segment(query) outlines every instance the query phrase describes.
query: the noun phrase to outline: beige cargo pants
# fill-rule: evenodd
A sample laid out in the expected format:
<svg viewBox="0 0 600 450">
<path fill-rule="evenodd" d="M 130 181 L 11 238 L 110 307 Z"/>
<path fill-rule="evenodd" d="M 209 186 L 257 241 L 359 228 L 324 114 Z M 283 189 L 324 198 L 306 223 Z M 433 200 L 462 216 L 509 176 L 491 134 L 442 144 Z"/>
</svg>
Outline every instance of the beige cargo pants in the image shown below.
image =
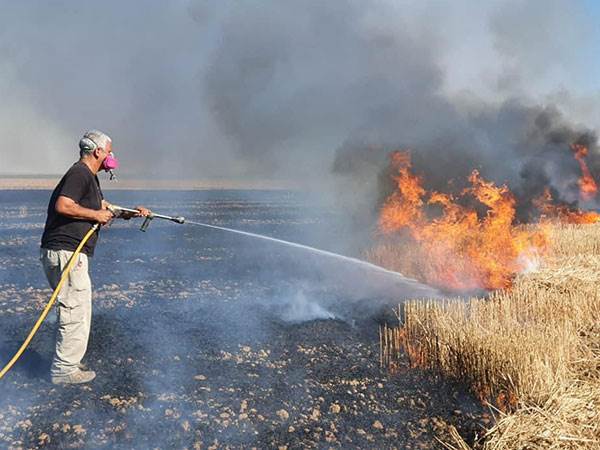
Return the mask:
<svg viewBox="0 0 600 450">
<path fill-rule="evenodd" d="M 56 347 L 51 369 L 51 376 L 67 375 L 78 370 L 78 366 L 86 352 L 90 333 L 92 309 L 91 298 L 91 282 L 88 271 L 88 259 L 87 255 L 80 253 L 68 277 L 58 295 L 56 303 L 57 313 Z M 47 278 L 51 288 L 55 289 L 67 264 L 73 252 L 65 250 L 51 250 L 41 248 L 40 258 Z"/>
</svg>

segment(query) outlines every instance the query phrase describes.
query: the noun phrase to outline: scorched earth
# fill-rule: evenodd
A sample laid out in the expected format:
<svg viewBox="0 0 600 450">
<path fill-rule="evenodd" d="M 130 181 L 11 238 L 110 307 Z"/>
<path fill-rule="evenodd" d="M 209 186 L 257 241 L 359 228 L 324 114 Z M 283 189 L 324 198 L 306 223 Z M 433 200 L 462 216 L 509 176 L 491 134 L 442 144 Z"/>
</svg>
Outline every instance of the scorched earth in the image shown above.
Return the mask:
<svg viewBox="0 0 600 450">
<path fill-rule="evenodd" d="M 146 233 L 139 233 L 136 219 L 102 230 L 91 271 L 94 288 L 94 316 L 86 363 L 99 377 L 88 385 L 58 387 L 49 383 L 48 370 L 53 348 L 53 313 L 49 316 L 22 359 L 0 382 L 0 447 L 83 448 L 436 448 L 452 424 L 465 436 L 472 437 L 486 418 L 473 399 L 459 388 L 403 365 L 394 376 L 379 367 L 377 324 L 405 294 L 402 282 L 390 280 L 349 263 L 272 243 L 214 230 L 154 221 Z M 107 191 L 107 198 L 126 207 L 141 203 L 164 214 L 181 214 L 192 220 L 259 233 L 354 256 L 359 254 L 351 239 L 339 239 L 350 232 L 341 213 L 302 194 L 279 191 L 221 191 L 177 192 Z M 0 365 L 6 363 L 26 336 L 51 294 L 37 259 L 49 191 L 0 191 Z"/>
</svg>

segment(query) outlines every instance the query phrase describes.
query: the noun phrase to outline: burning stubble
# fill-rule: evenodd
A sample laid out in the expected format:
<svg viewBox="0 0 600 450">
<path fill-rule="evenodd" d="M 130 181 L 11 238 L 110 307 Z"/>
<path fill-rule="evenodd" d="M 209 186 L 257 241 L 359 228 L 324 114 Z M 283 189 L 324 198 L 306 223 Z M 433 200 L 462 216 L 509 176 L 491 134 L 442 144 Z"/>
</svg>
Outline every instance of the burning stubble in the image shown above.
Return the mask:
<svg viewBox="0 0 600 450">
<path fill-rule="evenodd" d="M 543 194 L 532 202 L 538 210 L 535 225 L 515 224 L 517 199 L 506 185 L 499 186 L 483 179 L 477 170 L 473 170 L 468 179 L 468 186 L 456 194 L 425 190 L 423 177 L 413 174 L 409 152 L 393 152 L 390 158 L 390 168 L 396 188 L 385 200 L 381 208 L 378 225 L 381 236 L 378 243 L 367 254 L 369 259 L 387 267 L 391 267 L 422 280 L 429 284 L 453 291 L 473 291 L 479 289 L 492 289 L 510 288 L 517 274 L 530 270 L 548 252 L 547 221 L 559 221 L 565 223 L 595 223 L 600 215 L 593 211 L 582 211 L 566 204 L 553 202 L 548 185 Z M 588 202 L 593 200 L 597 191 L 596 183 L 586 164 L 587 148 L 579 143 L 571 146 L 582 172 L 575 180 L 579 188 L 579 196 Z"/>
</svg>

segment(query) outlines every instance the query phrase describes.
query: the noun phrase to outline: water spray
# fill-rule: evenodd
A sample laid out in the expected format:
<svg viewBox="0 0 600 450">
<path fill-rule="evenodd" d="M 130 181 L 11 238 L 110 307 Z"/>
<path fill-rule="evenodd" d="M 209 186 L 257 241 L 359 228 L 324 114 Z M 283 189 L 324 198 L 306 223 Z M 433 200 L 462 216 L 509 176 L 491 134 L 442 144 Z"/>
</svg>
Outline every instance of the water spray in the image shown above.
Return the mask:
<svg viewBox="0 0 600 450">
<path fill-rule="evenodd" d="M 190 221 L 185 221 L 188 224 L 224 231 L 255 238 L 286 245 L 292 247 L 307 250 L 311 252 L 357 264 L 372 270 L 384 273 L 398 277 L 402 277 L 404 281 L 413 282 L 420 285 L 422 284 L 417 281 L 406 277 L 399 272 L 393 271 L 369 262 L 359 259 L 320 249 L 306 245 L 288 241 L 268 236 L 240 230 L 198 222 Z"/>
</svg>

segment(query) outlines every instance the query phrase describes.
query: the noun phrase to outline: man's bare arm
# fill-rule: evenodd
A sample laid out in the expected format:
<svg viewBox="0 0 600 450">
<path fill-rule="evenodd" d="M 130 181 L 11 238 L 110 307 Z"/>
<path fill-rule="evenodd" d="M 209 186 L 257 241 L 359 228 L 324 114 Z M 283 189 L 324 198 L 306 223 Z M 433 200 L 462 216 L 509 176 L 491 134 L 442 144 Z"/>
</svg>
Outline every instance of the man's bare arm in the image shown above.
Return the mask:
<svg viewBox="0 0 600 450">
<path fill-rule="evenodd" d="M 113 217 L 112 213 L 105 209 L 99 210 L 95 210 L 81 206 L 71 198 L 64 196 L 60 196 L 56 199 L 55 208 L 56 212 L 64 216 L 71 218 L 95 221 L 104 224 L 108 223 Z"/>
</svg>

